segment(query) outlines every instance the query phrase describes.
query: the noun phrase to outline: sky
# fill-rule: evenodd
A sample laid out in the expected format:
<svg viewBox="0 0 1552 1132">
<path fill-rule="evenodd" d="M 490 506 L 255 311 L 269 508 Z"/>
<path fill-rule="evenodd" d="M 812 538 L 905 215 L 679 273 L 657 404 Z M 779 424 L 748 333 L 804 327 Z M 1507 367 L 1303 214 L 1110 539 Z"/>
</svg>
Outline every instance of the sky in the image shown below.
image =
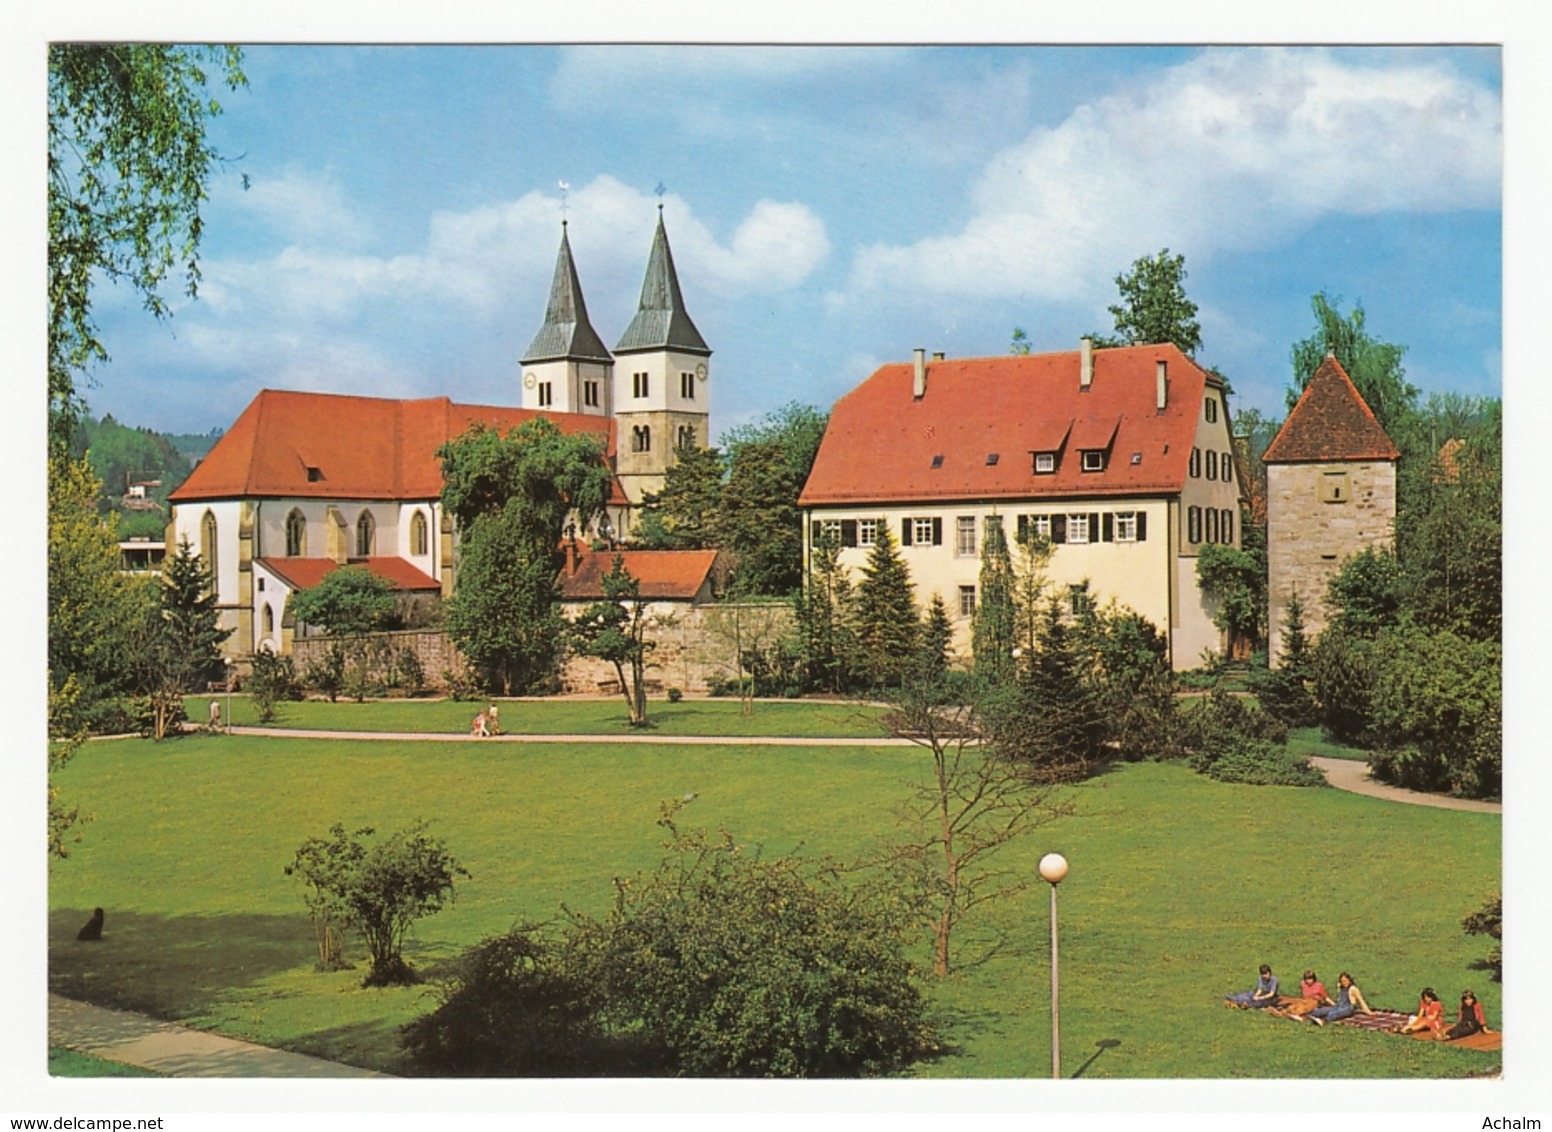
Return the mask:
<svg viewBox="0 0 1552 1132">
<path fill-rule="evenodd" d="M 520 357 L 541 324 L 564 216 L 593 325 L 610 346 L 634 315 L 660 201 L 689 312 L 712 349 L 712 436 L 794 400 L 826 408 L 881 364 L 908 359 L 916 346 L 961 357 L 1005 353 L 1016 325 L 1039 351 L 1075 349 L 1083 333 L 1111 331 L 1116 276 L 1163 248 L 1183 255 L 1202 330 L 1201 359 L 1230 378 L 1236 406 L 1282 415 L 1291 343 L 1312 333 L 1314 292 L 1363 305 L 1372 334 L 1405 345 L 1407 377 L 1422 390 L 1501 395 L 1502 61 L 1498 47 L 528 46 L 265 46 L 246 48 L 247 89 L 223 93 L 210 138 L 227 160 L 210 179 L 199 296 L 157 323 L 127 289 L 99 288 L 96 311 L 112 358 L 86 393 L 92 412 L 174 433 L 226 428 L 262 387 L 517 404 Z"/>
</svg>

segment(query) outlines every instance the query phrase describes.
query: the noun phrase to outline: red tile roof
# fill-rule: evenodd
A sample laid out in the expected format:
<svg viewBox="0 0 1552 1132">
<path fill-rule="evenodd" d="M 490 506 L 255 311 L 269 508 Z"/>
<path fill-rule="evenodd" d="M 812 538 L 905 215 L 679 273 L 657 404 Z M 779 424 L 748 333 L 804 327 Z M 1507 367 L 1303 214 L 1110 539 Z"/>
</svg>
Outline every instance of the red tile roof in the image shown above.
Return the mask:
<svg viewBox="0 0 1552 1132">
<path fill-rule="evenodd" d="M 642 597 L 656 600 L 693 600 L 706 584 L 716 562 L 718 552 L 714 550 L 631 550 L 591 552 L 582 547 L 575 570 L 568 564 L 562 571 L 560 579 L 562 599 L 568 601 L 601 600 L 604 596 L 600 579 L 612 569 L 614 554 L 623 556 L 626 569 L 640 582 Z"/>
<path fill-rule="evenodd" d="M 445 397 L 416 400 L 398 400 L 305 392 L 262 390 L 170 499 L 175 503 L 202 500 L 275 497 L 347 499 L 435 499 L 443 485 L 436 449 L 479 423 L 504 433 L 535 417 L 544 415 L 566 433 L 595 433 L 604 439 L 611 457 L 615 446 L 611 419 L 607 417 L 534 411 L 519 408 L 457 404 Z M 627 502 L 616 484 L 616 503 Z"/>
<path fill-rule="evenodd" d="M 1263 463 L 1396 460 L 1400 454 L 1342 367 L 1333 356 L 1328 355 L 1311 378 L 1298 402 L 1263 455 Z"/>
<path fill-rule="evenodd" d="M 346 565 L 363 567 L 392 584 L 395 589 L 407 591 L 440 590 L 440 583 L 402 558 L 387 555 L 348 559 Z M 264 568 L 278 577 L 295 591 L 313 588 L 329 573 L 339 567 L 332 558 L 262 557 L 256 561 Z"/>
<path fill-rule="evenodd" d="M 1206 387 L 1221 388 L 1221 379 L 1204 371 L 1174 345 L 1164 344 L 1096 350 L 1091 388 L 1080 391 L 1080 352 L 929 361 L 925 396 L 914 399 L 912 363 L 887 364 L 836 403 L 800 504 L 1155 494 L 1179 492 L 1184 482 Z M 1105 470 L 1082 473 L 1080 448 L 1109 448 Z M 1031 452 L 1062 451 L 1054 474 L 1033 475 Z M 1167 362 L 1167 407 L 1156 409 L 1156 361 Z"/>
</svg>

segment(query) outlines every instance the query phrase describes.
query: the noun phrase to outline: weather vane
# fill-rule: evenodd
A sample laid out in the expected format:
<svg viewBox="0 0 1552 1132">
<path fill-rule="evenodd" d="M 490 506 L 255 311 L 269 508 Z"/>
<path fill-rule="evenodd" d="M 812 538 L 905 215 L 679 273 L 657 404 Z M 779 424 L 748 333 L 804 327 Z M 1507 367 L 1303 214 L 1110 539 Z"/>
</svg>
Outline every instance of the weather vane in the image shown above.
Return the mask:
<svg viewBox="0 0 1552 1132">
<path fill-rule="evenodd" d="M 563 179 L 558 181 L 558 185 L 561 193 L 561 210 L 564 223 L 568 210 L 568 204 L 567 195 L 571 186 Z"/>
<path fill-rule="evenodd" d="M 654 191 L 659 199 L 659 210 L 661 211 L 663 206 L 662 199 L 667 190 L 666 186 L 660 180 Z"/>
</svg>

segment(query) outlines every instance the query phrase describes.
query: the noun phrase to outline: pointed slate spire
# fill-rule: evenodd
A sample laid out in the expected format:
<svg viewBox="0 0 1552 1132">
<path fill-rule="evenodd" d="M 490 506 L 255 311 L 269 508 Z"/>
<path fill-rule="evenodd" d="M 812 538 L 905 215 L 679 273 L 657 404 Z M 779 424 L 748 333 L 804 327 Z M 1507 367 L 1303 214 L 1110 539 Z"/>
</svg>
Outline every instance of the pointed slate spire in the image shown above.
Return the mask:
<svg viewBox="0 0 1552 1132">
<path fill-rule="evenodd" d="M 521 364 L 561 358 L 605 362 L 612 362 L 612 356 L 589 322 L 582 291 L 570 248 L 566 225 L 563 220 L 563 233 L 544 322 L 521 360 Z"/>
<path fill-rule="evenodd" d="M 618 353 L 668 349 L 709 356 L 712 352 L 686 312 L 665 229 L 660 204 L 658 221 L 637 313 L 615 348 Z"/>
</svg>

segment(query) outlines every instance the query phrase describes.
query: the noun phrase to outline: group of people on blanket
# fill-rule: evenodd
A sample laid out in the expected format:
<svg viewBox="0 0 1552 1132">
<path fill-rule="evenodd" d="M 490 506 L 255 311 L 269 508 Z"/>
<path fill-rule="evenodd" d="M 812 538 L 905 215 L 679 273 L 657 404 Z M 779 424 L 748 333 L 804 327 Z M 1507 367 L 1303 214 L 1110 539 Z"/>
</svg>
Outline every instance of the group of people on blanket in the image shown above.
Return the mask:
<svg viewBox="0 0 1552 1132">
<path fill-rule="evenodd" d="M 1255 990 L 1225 996 L 1226 1005 L 1243 1009 L 1265 1009 L 1271 1014 L 1322 1025 L 1360 1013 L 1367 1015 L 1374 1014 L 1349 972 L 1340 973 L 1335 999 L 1330 995 L 1313 970 L 1305 970 L 1297 996 L 1280 994 L 1278 981 L 1268 964 L 1259 967 L 1259 978 Z M 1409 1034 L 1427 1032 L 1437 1040 L 1454 1040 L 1488 1029 L 1482 1005 L 1471 990 L 1464 990 L 1460 1000 L 1458 1020 L 1447 1027 L 1443 1003 L 1431 986 L 1421 990 L 1417 1011 L 1404 1023 L 1391 1027 L 1392 1032 Z"/>
</svg>

